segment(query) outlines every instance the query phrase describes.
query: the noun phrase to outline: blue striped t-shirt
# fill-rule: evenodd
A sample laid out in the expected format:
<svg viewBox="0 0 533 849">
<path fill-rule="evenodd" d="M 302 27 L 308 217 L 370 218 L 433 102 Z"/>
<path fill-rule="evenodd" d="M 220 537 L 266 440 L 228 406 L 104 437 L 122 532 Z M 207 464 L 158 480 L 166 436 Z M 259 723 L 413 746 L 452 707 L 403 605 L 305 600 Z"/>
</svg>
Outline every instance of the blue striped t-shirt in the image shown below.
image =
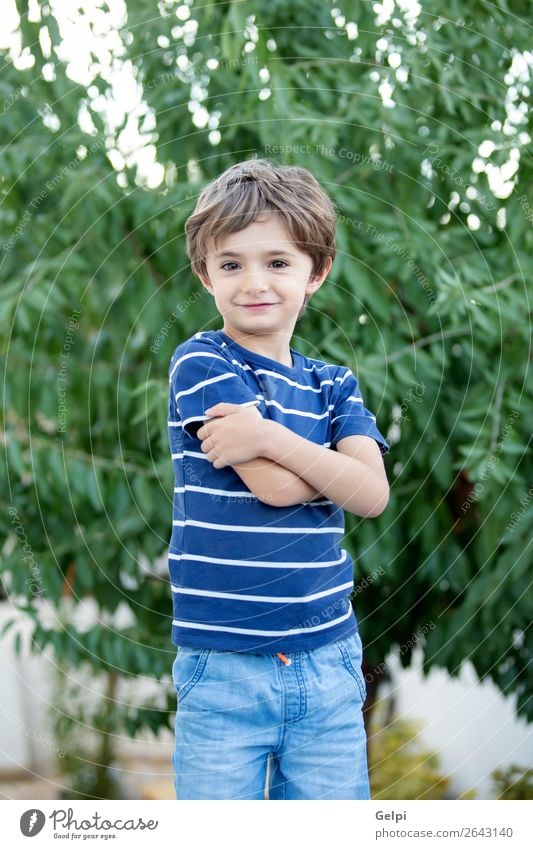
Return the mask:
<svg viewBox="0 0 533 849">
<path fill-rule="evenodd" d="M 344 510 L 325 497 L 287 507 L 275 507 L 257 499 L 230 466 L 217 470 L 201 450 L 196 431 L 207 418 L 204 411 L 220 402 L 258 406 L 260 413 L 321 446 L 332 448 L 345 436 L 360 434 L 374 437 L 384 455 L 390 447 L 378 429 L 374 415 L 365 408 L 358 383 L 350 369 L 309 358 L 291 348 L 292 367 L 246 349 L 221 330 L 200 332 L 177 347 L 169 369 L 169 438 L 174 472 L 173 525 L 168 558 L 173 604 L 172 641 L 177 645 L 263 653 L 312 649 L 344 637 L 358 630 L 350 599 L 353 583 L 353 561 L 341 545 L 344 533 Z"/>
</svg>

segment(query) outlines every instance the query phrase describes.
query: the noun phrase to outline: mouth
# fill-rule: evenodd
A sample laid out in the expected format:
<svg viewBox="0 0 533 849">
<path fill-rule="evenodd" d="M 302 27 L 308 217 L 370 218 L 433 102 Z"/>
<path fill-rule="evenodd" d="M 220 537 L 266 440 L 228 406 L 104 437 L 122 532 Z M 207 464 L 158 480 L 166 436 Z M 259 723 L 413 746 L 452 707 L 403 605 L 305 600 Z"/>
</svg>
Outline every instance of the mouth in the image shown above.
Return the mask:
<svg viewBox="0 0 533 849">
<path fill-rule="evenodd" d="M 265 310 L 271 307 L 277 305 L 274 303 L 270 303 L 264 302 L 266 303 L 262 303 L 240 304 L 239 306 L 245 309 L 252 311 L 258 311 Z"/>
</svg>

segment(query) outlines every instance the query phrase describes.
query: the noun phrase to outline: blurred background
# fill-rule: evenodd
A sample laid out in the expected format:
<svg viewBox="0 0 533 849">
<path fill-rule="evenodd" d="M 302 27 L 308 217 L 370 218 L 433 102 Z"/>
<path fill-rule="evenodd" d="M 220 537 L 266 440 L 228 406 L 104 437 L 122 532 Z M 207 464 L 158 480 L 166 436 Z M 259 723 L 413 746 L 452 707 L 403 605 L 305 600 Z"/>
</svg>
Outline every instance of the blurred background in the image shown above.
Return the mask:
<svg viewBox="0 0 533 849">
<path fill-rule="evenodd" d="M 354 604 L 363 640 L 372 792 L 375 799 L 533 798 L 532 543 L 533 501 L 531 339 L 533 184 L 530 105 L 533 68 L 531 5 L 524 0 L 333 2 L 329 0 L 202 0 L 78 0 L 3 0 L 0 42 L 0 303 L 3 449 L 0 453 L 0 798 L 174 798 L 171 763 L 175 694 L 172 687 L 171 600 L 165 556 L 171 528 L 172 473 L 166 430 L 168 363 L 175 346 L 195 332 L 221 326 L 209 297 L 192 274 L 184 249 L 183 226 L 203 186 L 235 161 L 261 156 L 310 169 L 331 196 L 338 215 L 338 254 L 327 283 L 313 297 L 293 337 L 293 346 L 305 354 L 352 367 L 391 450 L 384 460 L 392 490 L 388 509 L 372 521 L 347 514 L 346 540 L 355 564 Z"/>
</svg>

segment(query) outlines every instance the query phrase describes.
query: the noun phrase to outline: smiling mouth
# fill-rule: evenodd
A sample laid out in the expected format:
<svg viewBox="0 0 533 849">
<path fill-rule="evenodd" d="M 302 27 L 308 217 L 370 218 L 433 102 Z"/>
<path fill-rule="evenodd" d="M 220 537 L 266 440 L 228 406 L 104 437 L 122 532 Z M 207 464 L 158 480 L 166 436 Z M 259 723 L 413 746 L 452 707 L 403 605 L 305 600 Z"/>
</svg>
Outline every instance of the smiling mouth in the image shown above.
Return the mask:
<svg viewBox="0 0 533 849">
<path fill-rule="evenodd" d="M 260 303 L 243 304 L 239 305 L 239 306 L 247 308 L 257 308 L 261 307 L 272 306 L 276 304 L 274 303 L 267 302 L 264 302 Z"/>
</svg>

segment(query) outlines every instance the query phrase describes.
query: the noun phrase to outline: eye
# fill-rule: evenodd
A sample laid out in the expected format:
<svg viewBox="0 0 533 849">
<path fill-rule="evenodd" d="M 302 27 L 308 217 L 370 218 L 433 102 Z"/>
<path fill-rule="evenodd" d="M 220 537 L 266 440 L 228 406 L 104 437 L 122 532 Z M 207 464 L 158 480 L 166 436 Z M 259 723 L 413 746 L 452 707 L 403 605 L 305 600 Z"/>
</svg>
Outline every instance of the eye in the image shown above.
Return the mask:
<svg viewBox="0 0 533 849">
<path fill-rule="evenodd" d="M 272 263 L 277 263 L 279 264 L 274 267 L 278 268 L 281 268 L 288 267 L 288 263 L 282 260 L 273 260 Z"/>
<path fill-rule="evenodd" d="M 225 271 L 233 271 L 236 266 L 237 268 L 237 263 L 233 262 L 227 262 L 221 265 L 221 269 Z M 228 266 L 233 266 L 232 268 L 228 268 Z"/>
</svg>

